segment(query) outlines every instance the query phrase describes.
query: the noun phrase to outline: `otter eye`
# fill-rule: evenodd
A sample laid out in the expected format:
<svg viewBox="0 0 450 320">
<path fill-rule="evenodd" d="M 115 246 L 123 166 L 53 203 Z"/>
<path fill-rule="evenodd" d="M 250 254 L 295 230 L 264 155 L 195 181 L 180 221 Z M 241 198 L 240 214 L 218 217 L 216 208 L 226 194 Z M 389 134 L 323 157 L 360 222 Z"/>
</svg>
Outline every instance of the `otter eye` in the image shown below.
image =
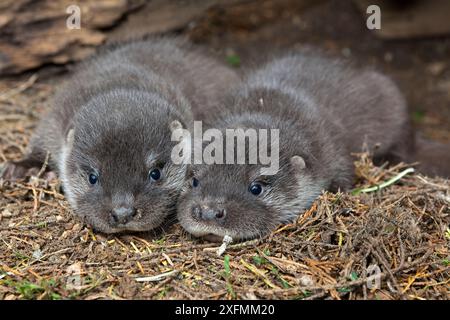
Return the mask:
<svg viewBox="0 0 450 320">
<path fill-rule="evenodd" d="M 149 175 L 149 179 L 156 181 L 160 179 L 161 175 L 161 173 L 159 169 L 154 169 L 150 171 Z"/>
<path fill-rule="evenodd" d="M 199 183 L 198 179 L 194 178 L 192 180 L 192 185 L 194 188 L 198 187 Z"/>
<path fill-rule="evenodd" d="M 95 185 L 98 181 L 98 176 L 95 174 L 91 173 L 90 175 L 89 173 L 89 179 L 88 177 L 90 184 Z"/>
<path fill-rule="evenodd" d="M 249 192 L 256 196 L 261 194 L 263 190 L 263 188 L 261 184 L 257 183 L 252 183 L 249 187 Z"/>
</svg>

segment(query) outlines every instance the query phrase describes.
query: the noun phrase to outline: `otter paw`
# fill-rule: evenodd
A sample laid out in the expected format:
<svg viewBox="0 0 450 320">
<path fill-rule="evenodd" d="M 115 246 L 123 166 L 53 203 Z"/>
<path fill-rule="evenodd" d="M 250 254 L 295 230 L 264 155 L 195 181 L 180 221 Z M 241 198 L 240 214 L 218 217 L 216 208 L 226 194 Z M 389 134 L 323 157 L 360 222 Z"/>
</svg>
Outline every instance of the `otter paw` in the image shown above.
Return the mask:
<svg viewBox="0 0 450 320">
<path fill-rule="evenodd" d="M 12 181 L 23 179 L 26 177 L 26 173 L 29 169 L 29 168 L 19 165 L 13 162 L 5 162 L 0 168 L 0 177 L 5 180 Z"/>
<path fill-rule="evenodd" d="M 7 162 L 0 166 L 0 176 L 3 180 L 12 181 L 22 180 L 28 177 L 34 176 L 38 175 L 41 169 L 40 167 L 31 166 L 27 165 L 27 162 L 21 161 L 15 162 Z M 45 172 L 42 178 L 50 180 L 55 176 L 53 175 L 47 175 L 52 172 Z"/>
</svg>

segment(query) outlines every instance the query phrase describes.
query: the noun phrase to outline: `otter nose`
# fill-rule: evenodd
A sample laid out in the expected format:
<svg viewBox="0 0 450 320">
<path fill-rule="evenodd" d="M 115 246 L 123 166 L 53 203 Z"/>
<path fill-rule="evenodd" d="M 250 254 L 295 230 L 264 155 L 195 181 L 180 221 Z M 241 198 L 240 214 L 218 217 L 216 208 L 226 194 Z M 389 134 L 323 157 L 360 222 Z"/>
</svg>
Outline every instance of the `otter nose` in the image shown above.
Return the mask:
<svg viewBox="0 0 450 320">
<path fill-rule="evenodd" d="M 115 224 L 124 224 L 128 223 L 135 214 L 135 210 L 134 208 L 126 207 L 120 207 L 118 208 L 114 208 L 111 213 L 112 219 Z"/>
<path fill-rule="evenodd" d="M 223 220 L 226 216 L 226 210 L 222 208 L 214 208 L 207 206 L 194 206 L 192 209 L 192 213 L 193 217 L 199 220 L 210 221 L 218 221 Z"/>
</svg>

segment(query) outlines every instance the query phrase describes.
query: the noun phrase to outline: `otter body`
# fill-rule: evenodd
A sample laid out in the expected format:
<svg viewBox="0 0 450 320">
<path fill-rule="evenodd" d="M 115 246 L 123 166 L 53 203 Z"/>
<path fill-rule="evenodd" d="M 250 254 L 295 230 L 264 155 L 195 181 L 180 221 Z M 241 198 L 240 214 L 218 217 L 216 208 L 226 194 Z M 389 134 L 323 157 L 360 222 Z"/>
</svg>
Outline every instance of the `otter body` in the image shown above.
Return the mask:
<svg viewBox="0 0 450 320">
<path fill-rule="evenodd" d="M 194 165 L 190 170 L 192 178 L 184 186 L 178 205 L 178 217 L 183 227 L 194 236 L 204 236 L 213 239 L 222 239 L 226 234 L 236 240 L 252 238 L 263 235 L 279 224 L 291 221 L 300 213 L 309 207 L 322 190 L 347 189 L 351 185 L 354 168 L 351 153 L 361 151 L 365 145 L 377 159 L 386 159 L 408 157 L 412 147 L 405 142 L 410 133 L 405 101 L 396 86 L 385 76 L 370 70 L 360 70 L 340 61 L 311 53 L 305 52 L 287 56 L 272 62 L 250 74 L 243 86 L 231 94 L 223 111 L 211 121 L 212 126 L 223 131 L 227 128 L 279 129 L 279 170 L 276 174 L 268 176 L 261 174 L 261 166 L 257 164 L 244 164 Z"/>
<path fill-rule="evenodd" d="M 215 102 L 225 86 L 237 79 L 233 72 L 211 59 L 181 40 L 158 38 L 119 46 L 100 55 L 83 64 L 76 74 L 55 95 L 53 107 L 42 119 L 31 141 L 28 154 L 23 161 L 13 164 L 8 172 L 12 175 L 22 172 L 28 167 L 42 165 L 48 151 L 50 155 L 49 167 L 58 173 L 62 181 L 65 194 L 75 213 L 97 230 L 109 233 L 124 231 L 146 231 L 159 226 L 174 209 L 179 192 L 185 177 L 185 166 L 171 164 L 171 124 L 175 123 L 189 129 L 193 120 L 193 110 L 202 110 L 202 106 Z"/>
</svg>

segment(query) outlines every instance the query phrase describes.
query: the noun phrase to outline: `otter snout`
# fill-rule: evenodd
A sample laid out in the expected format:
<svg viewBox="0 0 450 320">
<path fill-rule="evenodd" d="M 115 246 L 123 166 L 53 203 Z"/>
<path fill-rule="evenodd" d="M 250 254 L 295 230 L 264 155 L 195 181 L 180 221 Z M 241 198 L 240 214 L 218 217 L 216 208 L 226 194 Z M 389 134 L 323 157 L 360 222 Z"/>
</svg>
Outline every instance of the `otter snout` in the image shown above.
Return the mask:
<svg viewBox="0 0 450 320">
<path fill-rule="evenodd" d="M 192 207 L 192 209 L 191 213 L 194 219 L 203 221 L 218 222 L 222 221 L 224 220 L 226 216 L 226 212 L 225 208 L 220 207 L 216 206 L 206 205 L 196 205 Z"/>
<path fill-rule="evenodd" d="M 136 215 L 136 211 L 134 208 L 130 207 L 117 207 L 119 208 L 114 208 L 111 212 L 112 223 L 113 225 L 126 224 Z"/>
</svg>

